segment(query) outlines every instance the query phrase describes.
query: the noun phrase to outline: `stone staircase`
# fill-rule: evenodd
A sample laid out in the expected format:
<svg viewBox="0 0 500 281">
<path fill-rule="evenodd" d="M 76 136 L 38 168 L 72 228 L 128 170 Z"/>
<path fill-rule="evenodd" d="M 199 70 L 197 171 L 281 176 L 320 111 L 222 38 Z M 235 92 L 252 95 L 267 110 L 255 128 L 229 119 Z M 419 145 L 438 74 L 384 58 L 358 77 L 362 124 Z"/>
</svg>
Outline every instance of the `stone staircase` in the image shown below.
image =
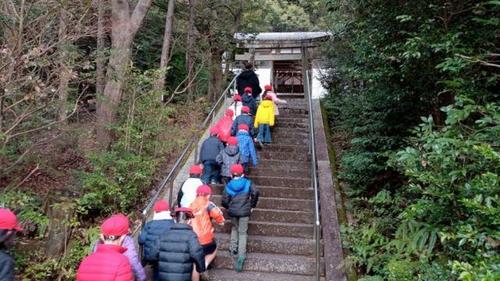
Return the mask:
<svg viewBox="0 0 500 281">
<path fill-rule="evenodd" d="M 248 233 L 247 257 L 245 263 L 243 272 L 239 273 L 234 270 L 234 259 L 229 254 L 229 236 L 231 225 L 229 219 L 225 226 L 216 228 L 216 236 L 219 247 L 217 256 L 208 272 L 209 280 L 214 281 L 301 281 L 314 280 L 316 262 L 314 256 L 315 243 L 313 238 L 314 228 L 314 193 L 311 185 L 310 160 L 308 154 L 308 142 L 309 134 L 307 102 L 304 98 L 288 99 L 288 104 L 280 105 L 280 114 L 272 134 L 273 143 L 258 151 L 259 163 L 257 168 L 251 169 L 250 178 L 260 191 L 260 199 L 250 218 Z M 212 199 L 216 204 L 220 205 L 222 191 L 224 187 L 220 185 L 215 185 Z M 320 265 L 324 273 L 324 264 Z"/>
</svg>

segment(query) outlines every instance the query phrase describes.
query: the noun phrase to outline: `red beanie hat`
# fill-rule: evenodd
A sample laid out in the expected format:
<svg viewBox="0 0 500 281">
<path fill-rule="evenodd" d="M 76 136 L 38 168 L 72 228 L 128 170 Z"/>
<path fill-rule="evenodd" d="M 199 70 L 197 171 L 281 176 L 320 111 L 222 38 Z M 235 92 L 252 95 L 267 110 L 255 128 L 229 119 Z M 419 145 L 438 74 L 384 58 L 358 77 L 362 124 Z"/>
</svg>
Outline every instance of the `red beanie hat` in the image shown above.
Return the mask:
<svg viewBox="0 0 500 281">
<path fill-rule="evenodd" d="M 238 126 L 238 130 L 242 130 L 249 131 L 249 126 L 246 124 L 241 124 L 239 125 Z"/>
<path fill-rule="evenodd" d="M 227 141 L 227 144 L 230 145 L 237 145 L 238 143 L 238 139 L 235 137 L 229 137 Z"/>
<path fill-rule="evenodd" d="M 106 236 L 120 236 L 128 234 L 129 228 L 129 223 L 128 219 L 125 215 L 121 214 L 116 214 L 107 219 L 102 223 L 101 228 L 101 233 Z"/>
<path fill-rule="evenodd" d="M 163 199 L 161 199 L 156 202 L 154 206 L 154 211 L 158 213 L 158 212 L 169 211 L 170 209 L 169 205 L 167 201 Z"/>
<path fill-rule="evenodd" d="M 215 125 L 214 127 L 211 127 L 209 131 L 209 133 L 212 137 L 213 136 L 218 134 L 218 129 Z"/>
<path fill-rule="evenodd" d="M 242 106 L 241 108 L 241 112 L 245 113 L 249 113 L 250 112 L 250 108 L 247 106 Z"/>
<path fill-rule="evenodd" d="M 189 174 L 197 175 L 202 174 L 202 167 L 199 165 L 195 165 L 191 166 L 191 167 L 189 171 Z"/>
<path fill-rule="evenodd" d="M 264 90 L 267 91 L 272 91 L 272 85 L 265 85 Z"/>
<path fill-rule="evenodd" d="M 235 116 L 234 115 L 234 111 L 233 110 L 229 108 L 229 109 L 226 110 L 225 115 L 231 117 Z"/>
<path fill-rule="evenodd" d="M 253 91 L 251 87 L 245 87 L 244 90 L 245 93 L 252 93 L 252 91 Z"/>
<path fill-rule="evenodd" d="M 238 94 L 237 94 L 233 96 L 233 100 L 236 101 L 241 101 L 242 99 L 240 95 Z"/>
<path fill-rule="evenodd" d="M 230 169 L 230 171 L 231 173 L 236 175 L 240 175 L 244 173 L 244 169 L 242 165 L 240 164 L 233 164 Z"/>
<path fill-rule="evenodd" d="M 211 195 L 212 193 L 211 187 L 208 185 L 202 185 L 198 187 L 196 191 L 196 194 L 199 196 Z"/>
<path fill-rule="evenodd" d="M 0 208 L 0 229 L 5 230 L 11 230 L 22 231 L 23 229 L 18 223 L 16 215 L 11 211 L 8 209 L 4 208 Z"/>
</svg>

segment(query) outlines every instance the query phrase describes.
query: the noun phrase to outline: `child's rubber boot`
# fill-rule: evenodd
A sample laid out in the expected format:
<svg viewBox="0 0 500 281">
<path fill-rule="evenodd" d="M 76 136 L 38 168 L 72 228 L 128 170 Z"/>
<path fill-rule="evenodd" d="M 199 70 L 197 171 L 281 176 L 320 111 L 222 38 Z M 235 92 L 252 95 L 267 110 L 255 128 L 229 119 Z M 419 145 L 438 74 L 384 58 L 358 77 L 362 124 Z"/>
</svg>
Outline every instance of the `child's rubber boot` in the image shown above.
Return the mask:
<svg viewBox="0 0 500 281">
<path fill-rule="evenodd" d="M 245 259 L 245 256 L 239 256 L 237 260 L 236 259 L 236 263 L 235 267 L 237 272 L 239 272 L 243 271 L 243 267 Z"/>
</svg>

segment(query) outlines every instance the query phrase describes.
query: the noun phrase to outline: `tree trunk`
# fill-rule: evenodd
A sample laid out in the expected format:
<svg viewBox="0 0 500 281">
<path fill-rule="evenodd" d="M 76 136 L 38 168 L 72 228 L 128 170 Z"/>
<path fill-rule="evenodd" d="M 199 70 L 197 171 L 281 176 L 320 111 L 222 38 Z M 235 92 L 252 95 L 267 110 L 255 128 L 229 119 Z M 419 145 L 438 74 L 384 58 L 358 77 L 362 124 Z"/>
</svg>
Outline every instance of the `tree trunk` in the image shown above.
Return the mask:
<svg viewBox="0 0 500 281">
<path fill-rule="evenodd" d="M 67 116 L 67 103 L 69 83 L 71 74 L 71 68 L 67 65 L 68 55 L 68 42 L 66 39 L 67 17 L 68 17 L 67 13 L 63 4 L 60 9 L 59 27 L 58 36 L 59 40 L 58 44 L 59 56 L 60 71 L 58 93 L 59 101 L 59 105 L 58 120 L 61 121 L 65 120 Z"/>
<path fill-rule="evenodd" d="M 106 76 L 106 83 L 103 96 L 98 97 L 97 116 L 97 140 L 102 149 L 108 149 L 112 140 L 112 132 L 110 128 L 115 122 L 117 110 L 121 99 L 124 82 L 130 59 L 132 42 L 151 4 L 151 0 L 140 0 L 134 9 L 131 16 L 129 12 L 129 5 L 127 0 L 112 0 L 112 32 L 111 41 L 112 39 L 111 51 Z"/>
<path fill-rule="evenodd" d="M 96 68 L 96 91 L 100 96 L 104 92 L 105 84 L 105 62 L 106 58 L 105 53 L 105 18 L 104 20 L 105 14 L 105 0 L 98 0 L 97 3 L 98 16 L 97 25 L 97 45 Z"/>
<path fill-rule="evenodd" d="M 221 50 L 215 48 L 211 50 L 209 64 L 209 92 L 211 97 L 214 102 L 222 90 L 222 83 L 223 75 L 221 67 L 222 62 L 221 59 L 222 54 Z"/>
<path fill-rule="evenodd" d="M 174 13 L 175 4 L 175 0 L 169 0 L 165 26 L 164 37 L 162 49 L 161 60 L 160 65 L 161 73 L 157 80 L 155 84 L 155 90 L 163 90 L 165 86 L 166 73 L 166 69 L 168 65 L 170 52 L 170 48 L 172 36 L 173 17 Z"/>
<path fill-rule="evenodd" d="M 194 75 L 194 65 L 193 50 L 195 38 L 194 39 L 195 25 L 195 10 L 196 0 L 189 0 L 190 10 L 189 24 L 188 29 L 187 38 L 186 61 L 186 65 L 188 76 L 187 82 L 188 84 L 187 88 L 188 100 L 193 100 L 193 95 L 194 83 L 192 83 Z"/>
</svg>

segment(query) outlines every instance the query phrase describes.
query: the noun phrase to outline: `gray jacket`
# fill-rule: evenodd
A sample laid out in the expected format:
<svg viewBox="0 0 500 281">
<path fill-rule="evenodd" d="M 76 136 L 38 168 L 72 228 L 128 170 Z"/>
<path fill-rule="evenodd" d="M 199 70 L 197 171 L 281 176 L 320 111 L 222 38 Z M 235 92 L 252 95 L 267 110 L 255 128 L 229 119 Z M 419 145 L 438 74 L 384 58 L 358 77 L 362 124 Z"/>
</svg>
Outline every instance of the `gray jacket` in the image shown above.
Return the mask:
<svg viewBox="0 0 500 281">
<path fill-rule="evenodd" d="M 221 166 L 221 175 L 227 177 L 231 177 L 231 173 L 230 170 L 232 165 L 235 164 L 240 163 L 240 156 L 239 147 L 236 145 L 228 145 L 225 149 L 220 152 L 216 158 L 216 160 Z"/>
</svg>

